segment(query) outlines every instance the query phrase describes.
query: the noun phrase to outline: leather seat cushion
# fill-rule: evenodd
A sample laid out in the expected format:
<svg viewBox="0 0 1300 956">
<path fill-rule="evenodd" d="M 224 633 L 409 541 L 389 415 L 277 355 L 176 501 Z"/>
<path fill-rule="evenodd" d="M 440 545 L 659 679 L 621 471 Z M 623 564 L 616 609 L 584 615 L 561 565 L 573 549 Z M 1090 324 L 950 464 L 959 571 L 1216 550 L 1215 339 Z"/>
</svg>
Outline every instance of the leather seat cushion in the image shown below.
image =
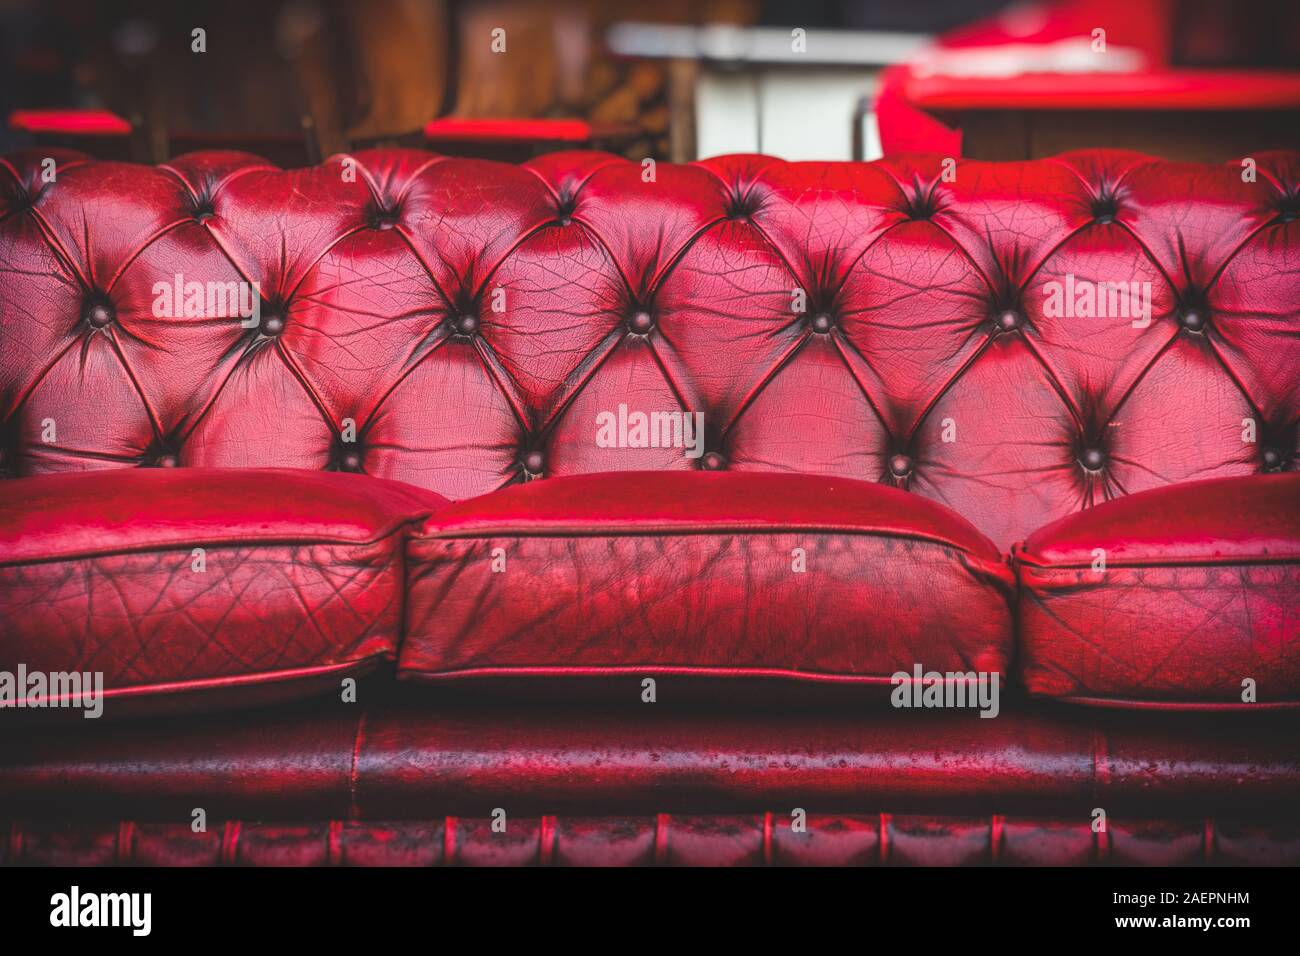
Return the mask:
<svg viewBox="0 0 1300 956">
<path fill-rule="evenodd" d="M 1032 535 L 1016 554 L 1021 585 L 1019 612 L 1023 679 L 1031 694 L 1116 706 L 1261 707 L 1300 706 L 1300 474 L 1287 473 L 1195 482 L 1127 496 L 1061 520 Z M 1254 682 L 1255 702 L 1243 700 L 1248 680 Z"/>
<path fill-rule="evenodd" d="M 886 685 L 899 670 L 1006 672 L 1012 648 L 1010 569 L 995 547 L 962 518 L 930 500 L 889 487 L 850 479 L 782 474 L 632 472 L 555 479 L 516 486 L 452 506 L 432 518 L 408 546 L 408 630 L 399 659 L 400 676 L 410 679 L 688 674 L 721 678 L 754 677 Z"/>
<path fill-rule="evenodd" d="M 402 584 L 402 531 L 445 503 L 439 496 L 393 482 L 353 474 L 280 470 L 141 469 L 137 468 L 7 481 L 0 505 L 0 669 L 9 673 L 102 672 L 107 714 L 122 715 L 165 703 L 182 708 L 207 700 L 295 695 L 394 657 L 400 633 Z M 9 701 L 33 702 L 30 683 Z"/>
</svg>

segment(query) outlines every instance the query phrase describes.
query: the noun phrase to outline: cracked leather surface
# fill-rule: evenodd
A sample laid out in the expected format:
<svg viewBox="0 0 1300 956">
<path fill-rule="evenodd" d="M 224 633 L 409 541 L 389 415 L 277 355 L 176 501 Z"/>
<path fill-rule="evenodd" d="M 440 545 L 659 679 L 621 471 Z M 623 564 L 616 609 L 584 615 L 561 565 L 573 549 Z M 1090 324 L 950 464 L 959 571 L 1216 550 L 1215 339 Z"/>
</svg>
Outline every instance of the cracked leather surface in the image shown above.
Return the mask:
<svg viewBox="0 0 1300 956">
<path fill-rule="evenodd" d="M 1021 677 L 1030 694 L 1123 706 L 1232 706 L 1247 708 L 1300 705 L 1300 475 L 1288 474 L 1188 483 L 1131 496 L 1064 519 L 1035 533 L 1016 553 Z M 1254 701 L 1243 702 L 1243 680 L 1254 681 Z M 1098 549 L 1105 557 L 1105 567 L 1096 564 Z"/>
<path fill-rule="evenodd" d="M 337 158 L 316 169 L 279 171 L 244 153 L 193 153 L 157 169 L 100 162 L 66 151 L 24 152 L 0 160 L 0 475 L 0 501 L 59 478 L 84 482 L 59 519 L 42 525 L 29 507 L 0 538 L 10 556 L 5 663 L 15 638 L 67 668 L 82 650 L 101 651 L 126 689 L 227 678 L 249 667 L 343 665 L 394 651 L 401 563 L 370 503 L 335 508 L 327 541 L 286 541 L 296 502 L 327 506 L 331 495 L 261 478 L 266 468 L 362 472 L 461 501 L 528 481 L 615 471 L 788 472 L 894 486 L 962 516 L 1002 551 L 1048 523 L 1131 493 L 1192 480 L 1297 468 L 1300 158 L 1260 153 L 1257 182 L 1243 183 L 1238 165 L 1198 166 L 1103 150 L 1020 164 L 960 163 L 956 182 L 944 182 L 938 156 L 859 164 L 786 163 L 752 155 L 658 168 L 655 183 L 642 182 L 640 165 L 592 152 L 552 154 L 518 167 L 396 149 L 360 153 L 352 182 Z M 0 742 L 0 791 L 7 862 L 177 861 L 569 861 L 594 848 L 635 861 L 779 862 L 823 851 L 786 845 L 764 816 L 808 804 L 819 844 L 843 860 L 1009 860 L 1041 853 L 1052 861 L 1143 858 L 1164 862 L 1294 855 L 1294 808 L 1300 797 L 1300 735 L 1276 714 L 1131 714 L 1007 708 L 998 720 L 940 712 L 550 714 L 509 707 L 475 714 L 419 702 L 344 707 L 333 694 L 308 708 L 8 734 Z M 108 476 L 156 474 L 230 467 L 286 506 L 147 521 L 106 489 Z M 692 461 L 673 448 L 599 448 L 594 417 L 623 403 L 645 411 L 700 411 L 707 455 Z M 179 274 L 190 282 L 256 282 L 272 324 L 247 330 L 235 319 L 154 315 L 154 283 Z M 1151 282 L 1153 323 L 1045 315 L 1046 284 L 1068 279 Z M 227 568 L 210 594 L 169 586 L 182 545 L 228 518 L 248 540 L 213 542 Z M 483 841 L 483 809 L 507 801 L 521 826 L 508 844 Z M 1230 615 L 1281 606 L 1264 580 L 1259 594 L 1214 589 Z M 200 804 L 219 822 L 220 845 L 175 834 Z M 1118 816 L 1106 848 L 1077 825 L 1101 801 Z M 1149 593 L 1132 580 L 1125 601 L 1161 590 L 1181 616 L 1193 608 L 1166 580 Z M 790 536 L 804 505 L 795 497 L 764 533 Z M 890 588 L 920 594 L 923 583 L 891 569 Z M 41 159 L 57 158 L 57 182 L 41 182 Z M 849 548 L 840 526 L 817 544 Z M 1164 666 L 1200 680 L 1176 653 Z M 100 630 L 135 605 L 112 639 Z"/>
<path fill-rule="evenodd" d="M 805 831 L 795 832 L 785 811 L 761 814 L 656 814 L 602 817 L 548 816 L 511 819 L 506 833 L 493 832 L 490 819 L 457 817 L 369 822 L 338 820 L 290 824 L 232 820 L 195 834 L 188 825 L 127 821 L 69 826 L 0 820 L 0 864 L 63 866 L 118 865 L 349 866 L 813 866 L 1102 865 L 1295 865 L 1300 862 L 1300 831 L 1287 822 L 1206 818 L 1111 820 L 1106 832 L 1094 833 L 1088 821 L 1066 818 L 939 816 L 882 813 L 808 814 Z"/>
<path fill-rule="evenodd" d="M 513 816 L 755 813 L 800 806 L 812 813 L 856 813 L 867 807 L 918 813 L 1074 817 L 1087 821 L 1096 806 L 1121 819 L 1172 815 L 1292 819 L 1300 793 L 1300 740 L 1294 713 L 1174 714 L 1082 709 L 1006 698 L 1000 717 L 988 721 L 969 711 L 872 708 L 679 707 L 669 698 L 649 708 L 639 701 L 637 679 L 628 677 L 622 706 L 528 708 L 485 701 L 431 704 L 428 688 L 363 685 L 358 704 L 343 704 L 336 695 L 273 710 L 118 724 L 91 721 L 0 738 L 0 815 L 12 820 L 189 822 L 192 808 L 202 805 L 211 819 L 278 821 L 423 819 L 446 815 L 481 817 L 502 806 Z"/>
<path fill-rule="evenodd" d="M 948 510 L 895 489 L 853 480 L 778 474 L 661 474 L 640 472 L 538 481 L 452 506 L 432 517 L 408 546 L 408 612 L 398 674 L 411 680 L 497 675 L 557 676 L 668 673 L 718 678 L 766 676 L 888 685 L 892 674 L 914 670 L 1008 672 L 1012 651 L 1012 574 L 989 541 Z"/>
<path fill-rule="evenodd" d="M 357 153 L 354 177 L 341 156 L 312 169 L 281 171 L 248 154 L 205 151 L 154 168 L 105 162 L 58 150 L 55 182 L 42 179 L 43 150 L 0 158 L 0 473 L 38 481 L 57 473 L 177 466 L 358 471 L 462 500 L 535 479 L 629 470 L 813 473 L 901 488 L 959 513 L 1003 551 L 1045 524 L 1128 494 L 1197 479 L 1295 470 L 1300 409 L 1300 244 L 1296 240 L 1300 161 L 1294 153 L 1259 153 L 1255 181 L 1244 181 L 1239 164 L 1181 165 L 1122 151 L 1086 151 L 1024 164 L 963 162 L 948 182 L 939 157 L 898 158 L 871 164 L 788 163 L 761 156 L 728 156 L 682 166 L 660 164 L 649 182 L 638 164 L 596 152 L 553 153 L 517 167 L 391 148 Z M 1202 586 L 1246 643 L 1257 635 L 1241 622 L 1294 605 L 1294 578 L 1274 581 L 1257 568 L 1236 582 L 1184 577 L 1163 583 L 1168 617 L 1135 627 L 1202 628 L 1186 588 Z M 689 459 L 679 449 L 600 447 L 595 417 L 623 403 L 637 410 L 702 413 L 705 456 Z M 1149 282 L 1153 321 L 1142 329 L 1127 316 L 1063 317 L 1046 308 L 1050 282 Z M 255 284 L 263 322 L 245 329 L 237 316 L 157 315 L 155 284 L 179 275 L 187 282 Z M 1153 675 L 1147 646 L 1117 668 L 1169 699 L 1227 672 L 1210 645 Z M 114 576 L 76 586 L 51 572 L 21 588 L 48 588 L 63 604 L 52 647 L 94 630 L 89 605 Z M 688 557 L 723 567 L 735 592 L 774 594 L 741 547 Z M 111 656 L 123 680 L 166 680 L 129 647 Z M 599 613 L 586 559 L 557 584 Z M 267 657 L 211 648 L 188 658 L 220 671 Z M 1074 625 L 1092 645 L 1112 639 L 1101 627 L 1108 604 Z M 139 568 L 135 587 L 168 581 L 166 568 Z M 823 667 L 824 649 L 803 645 L 800 666 Z M 266 573 L 269 591 L 284 595 L 303 585 Z M 920 586 L 894 568 L 884 574 L 892 591 Z M 1256 664 L 1294 655 L 1267 647 L 1250 651 Z M 645 553 L 627 553 L 615 562 L 646 567 Z M 1136 610 L 1114 611 L 1132 636 Z M 1137 584 L 1118 589 L 1114 602 L 1143 592 Z M 232 601 L 214 594 L 213 621 Z M 1085 664 L 1057 672 L 1077 682 Z"/>
<path fill-rule="evenodd" d="M 6 481 L 0 508 L 0 667 L 6 670 L 102 672 L 109 716 L 126 699 L 133 714 L 146 705 L 190 708 L 206 696 L 226 704 L 309 693 L 395 657 L 402 621 L 404 527 L 442 504 L 435 494 L 354 475 L 265 470 L 135 470 Z M 22 715 L 81 716 L 77 710 L 24 711 Z"/>
<path fill-rule="evenodd" d="M 1287 214 L 1300 186 L 1300 162 L 1293 153 L 1258 154 L 1258 180 L 1243 183 L 1240 167 L 1168 163 L 1124 151 L 1088 151 L 1030 163 L 960 163 L 955 182 L 944 182 L 938 156 L 859 164 L 787 163 L 760 156 L 724 157 L 684 166 L 660 164 L 650 184 L 638 164 L 597 153 L 554 153 L 517 167 L 406 150 L 360 152 L 351 182 L 339 156 L 314 169 L 279 171 L 244 153 L 195 153 L 156 168 L 100 162 L 58 151 L 57 183 L 40 182 L 40 153 L 23 151 L 0 161 L 0 468 L 21 476 L 172 461 L 187 466 L 338 468 L 345 419 L 354 420 L 360 438 L 349 466 L 462 499 L 522 481 L 530 456 L 543 477 L 602 471 L 699 468 L 672 449 L 597 448 L 593 417 L 618 405 L 704 413 L 707 449 L 729 470 L 811 472 L 897 485 L 953 508 L 1004 549 L 1049 521 L 1124 494 L 1181 481 L 1295 467 L 1300 392 L 1295 327 L 1300 300 L 1300 223 Z M 187 280 L 256 282 L 276 328 L 243 329 L 236 320 L 153 316 L 154 283 L 180 272 Z M 1045 314 L 1047 282 L 1079 280 L 1151 282 L 1153 323 L 1140 330 L 1127 318 L 1059 318 Z M 1103 469 L 1079 467 L 1088 449 L 1103 453 Z M 1256 420 L 1259 442 L 1241 441 L 1244 418 Z M 56 440 L 42 439 L 45 419 L 58 421 Z M 912 464 L 901 476 L 888 465 L 899 454 Z M 806 312 L 792 310 L 794 290 L 807 294 Z"/>
</svg>

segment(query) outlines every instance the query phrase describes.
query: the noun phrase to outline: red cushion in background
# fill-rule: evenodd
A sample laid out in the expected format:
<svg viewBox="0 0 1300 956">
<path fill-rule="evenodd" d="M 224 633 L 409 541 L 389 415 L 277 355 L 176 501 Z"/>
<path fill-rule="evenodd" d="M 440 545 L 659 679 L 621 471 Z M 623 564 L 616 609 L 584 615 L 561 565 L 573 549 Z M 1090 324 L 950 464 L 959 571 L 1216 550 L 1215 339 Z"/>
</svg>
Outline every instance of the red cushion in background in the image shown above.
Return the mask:
<svg viewBox="0 0 1300 956">
<path fill-rule="evenodd" d="M 128 121 L 107 110 L 81 109 L 46 109 L 42 110 L 17 110 L 10 113 L 7 124 L 11 130 L 36 134 L 129 137 L 132 127 Z"/>
<path fill-rule="evenodd" d="M 1280 474 L 1194 482 L 1125 497 L 1060 520 L 1034 534 L 1016 553 L 1021 589 L 1019 611 L 1021 665 L 1025 684 L 1034 695 L 1124 706 L 1240 707 L 1300 706 L 1300 474 Z M 1257 702 L 1242 702 L 1244 678 L 1257 682 Z"/>
<path fill-rule="evenodd" d="M 432 519 L 409 545 L 407 636 L 400 655 L 400 673 L 411 680 L 496 676 L 587 676 L 689 674 L 716 678 L 765 677 L 887 685 L 895 671 L 1006 671 L 1011 656 L 1010 571 L 992 544 L 961 518 L 937 503 L 881 485 L 841 478 L 774 474 L 635 472 L 531 482 L 452 506 Z M 795 572 L 800 548 L 806 570 Z"/>
<path fill-rule="evenodd" d="M 394 483 L 352 474 L 279 470 L 123 469 L 6 482 L 0 502 L 0 670 L 103 672 L 107 715 L 159 708 L 186 709 L 208 698 L 239 702 L 306 695 L 395 656 L 401 626 L 402 530 L 445 503 L 436 495 Z M 203 570 L 196 570 L 194 548 L 203 548 Z"/>
</svg>

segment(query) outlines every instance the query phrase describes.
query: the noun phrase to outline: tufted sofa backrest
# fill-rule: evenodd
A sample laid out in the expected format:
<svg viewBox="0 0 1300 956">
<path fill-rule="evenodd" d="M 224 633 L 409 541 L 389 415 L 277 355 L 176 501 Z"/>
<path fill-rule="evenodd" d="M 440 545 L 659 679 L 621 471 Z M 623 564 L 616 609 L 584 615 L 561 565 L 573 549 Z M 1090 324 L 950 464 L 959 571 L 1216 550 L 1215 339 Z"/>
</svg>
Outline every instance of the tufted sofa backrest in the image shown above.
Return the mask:
<svg viewBox="0 0 1300 956">
<path fill-rule="evenodd" d="M 525 479 L 609 470 L 714 468 L 822 473 L 895 484 L 948 504 L 1004 547 L 1048 521 L 1114 496 L 1173 482 L 1296 467 L 1300 377 L 1300 155 L 1273 153 L 1218 167 L 1168 163 L 1128 152 L 1087 151 L 1038 162 L 994 164 L 921 157 L 868 164 L 784 162 L 755 155 L 653 167 L 598 153 L 558 153 L 516 166 L 392 149 L 334 158 L 318 168 L 282 171 L 244 153 L 198 152 L 156 168 L 95 161 L 71 152 L 24 152 L 0 160 L 0 467 L 11 477 L 86 469 L 166 465 L 356 469 L 465 499 Z M 699 457 L 675 447 L 642 447 L 621 423 L 601 440 L 600 426 L 636 413 L 701 412 Z"/>
</svg>

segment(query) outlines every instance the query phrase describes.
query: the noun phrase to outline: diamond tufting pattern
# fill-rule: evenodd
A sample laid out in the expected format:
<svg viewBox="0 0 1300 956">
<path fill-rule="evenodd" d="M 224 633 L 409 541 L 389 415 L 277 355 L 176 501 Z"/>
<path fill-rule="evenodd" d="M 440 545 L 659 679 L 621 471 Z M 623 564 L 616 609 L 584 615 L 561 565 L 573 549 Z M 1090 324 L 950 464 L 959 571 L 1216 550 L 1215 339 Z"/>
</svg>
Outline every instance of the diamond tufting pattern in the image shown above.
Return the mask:
<svg viewBox="0 0 1300 956">
<path fill-rule="evenodd" d="M 907 157 L 870 164 L 791 163 L 749 155 L 650 169 L 604 153 L 555 153 L 518 167 L 388 148 L 286 172 L 244 153 L 198 152 L 154 168 L 96 161 L 64 150 L 0 158 L 0 477 L 0 563 L 0 668 L 103 671 L 116 715 L 164 707 L 223 711 L 178 721 L 40 728 L 0 740 L 0 863 L 524 863 L 1295 862 L 1300 767 L 1294 716 L 1300 401 L 1300 155 L 1257 154 L 1253 167 L 1181 165 L 1109 150 L 1008 165 Z M 1208 705 L 1214 714 L 1084 712 L 1008 696 L 997 721 L 962 712 L 763 706 L 701 713 L 669 694 L 653 711 L 458 706 L 454 680 L 438 692 L 376 680 L 355 706 L 339 698 L 339 680 L 396 658 L 406 676 L 552 667 L 604 673 L 633 709 L 644 669 L 784 670 L 878 683 L 904 661 L 1006 673 L 1013 656 L 1030 695 L 1160 710 Z M 598 421 L 621 408 L 700 416 L 700 452 L 598 442 Z M 1141 289 L 1129 311 L 1080 306 L 1073 289 Z M 247 705 L 320 692 L 310 705 L 237 714 L 208 694 Z M 498 840 L 484 813 L 502 802 L 516 823 Z M 811 809 L 807 835 L 781 827 L 793 805 Z M 1258 677 L 1259 703 L 1238 707 L 1242 676 Z M 196 837 L 187 815 L 201 804 L 217 824 Z M 1098 804 L 1117 813 L 1106 837 L 1092 830 Z M 1104 587 L 1092 578 L 1098 545 L 1108 559 Z"/>
<path fill-rule="evenodd" d="M 1300 392 L 1300 224 L 1289 214 L 1300 186 L 1300 157 L 1279 153 L 1256 155 L 1257 178 L 1244 182 L 1241 167 L 1173 164 L 1122 151 L 1089 151 L 1031 163 L 959 163 L 951 182 L 937 156 L 859 164 L 787 163 L 759 156 L 734 156 L 654 170 L 601 153 L 552 153 L 520 167 L 385 149 L 286 172 L 244 153 L 195 153 L 156 168 L 99 162 L 61 151 L 54 183 L 41 182 L 41 155 L 21 152 L 0 162 L 0 469 L 12 477 L 135 465 L 282 467 L 366 472 L 462 499 L 529 479 L 612 470 L 691 469 L 820 473 L 894 485 L 949 505 L 1004 549 L 1045 523 L 1107 499 L 1184 480 L 1296 469 Z M 668 448 L 600 448 L 593 439 L 595 416 L 618 406 L 703 413 L 705 454 L 694 460 Z M 1150 325 L 1121 317 L 1060 316 L 1049 306 L 1052 283 L 1149 283 Z M 258 324 L 179 308 L 158 316 L 156 285 L 247 283 L 258 291 Z"/>
</svg>

